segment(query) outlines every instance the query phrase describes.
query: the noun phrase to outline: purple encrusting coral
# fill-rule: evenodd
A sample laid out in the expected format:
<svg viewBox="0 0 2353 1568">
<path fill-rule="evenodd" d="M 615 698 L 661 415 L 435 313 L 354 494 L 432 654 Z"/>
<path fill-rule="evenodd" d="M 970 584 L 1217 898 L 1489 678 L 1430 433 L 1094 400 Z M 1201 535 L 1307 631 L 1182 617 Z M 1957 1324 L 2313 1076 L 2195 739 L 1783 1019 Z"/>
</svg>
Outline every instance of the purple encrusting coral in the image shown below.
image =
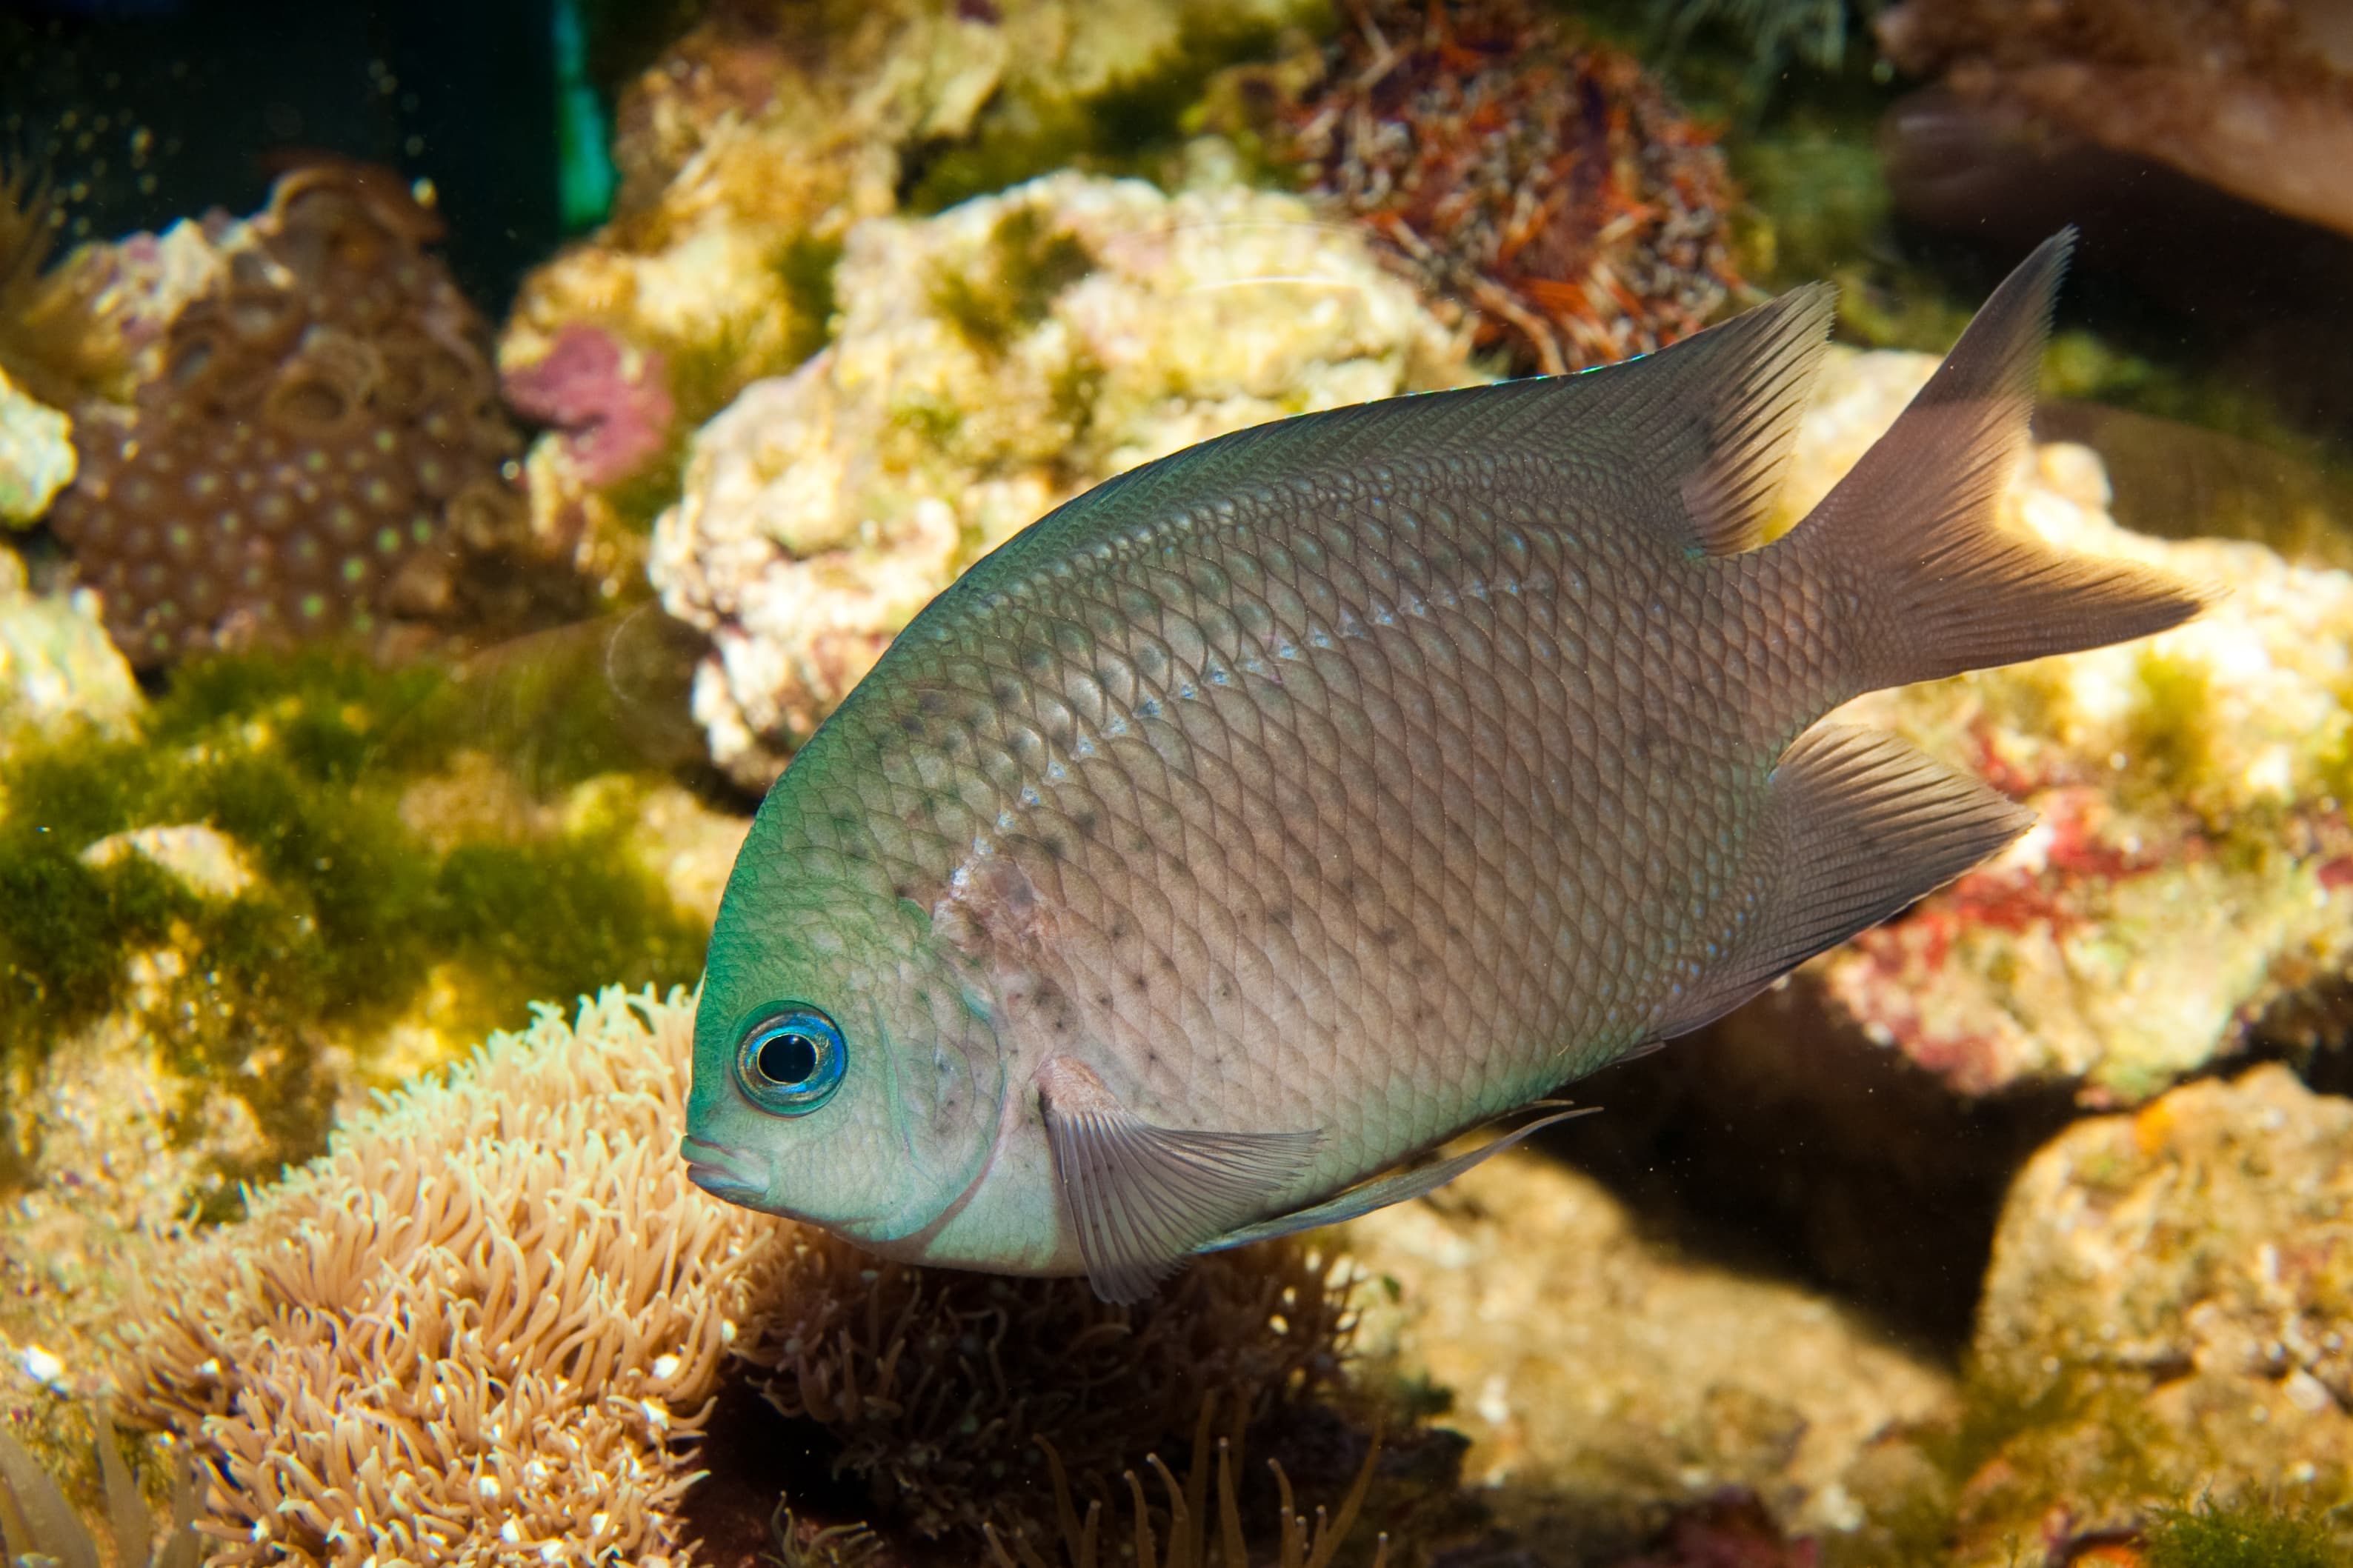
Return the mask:
<svg viewBox="0 0 2353 1568">
<path fill-rule="evenodd" d="M 665 356 L 625 345 L 602 328 L 575 321 L 564 326 L 542 359 L 503 372 L 501 385 L 508 402 L 517 412 L 563 431 L 566 453 L 578 478 L 592 488 L 607 485 L 629 476 L 664 447 L 676 408 L 667 385 Z"/>
<path fill-rule="evenodd" d="M 254 220 L 221 229 L 210 279 L 172 314 L 154 353 L 143 355 L 129 405 L 96 399 L 77 411 L 81 477 L 54 505 L 48 521 L 103 602 L 108 631 L 135 666 L 154 666 L 206 649 L 343 631 L 371 633 L 384 617 L 439 620 L 459 608 L 459 567 L 465 554 L 494 551 L 522 531 L 522 505 L 501 471 L 519 442 L 498 402 L 483 323 L 425 247 L 439 223 L 380 171 L 328 163 L 286 174 Z"/>
</svg>

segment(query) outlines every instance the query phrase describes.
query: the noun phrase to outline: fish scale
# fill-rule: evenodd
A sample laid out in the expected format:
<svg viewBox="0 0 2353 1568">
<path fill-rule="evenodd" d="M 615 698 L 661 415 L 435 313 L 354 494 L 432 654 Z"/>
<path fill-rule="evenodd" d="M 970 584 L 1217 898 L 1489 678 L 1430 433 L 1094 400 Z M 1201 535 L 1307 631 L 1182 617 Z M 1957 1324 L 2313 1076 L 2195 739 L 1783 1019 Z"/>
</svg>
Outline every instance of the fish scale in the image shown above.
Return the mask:
<svg viewBox="0 0 2353 1568">
<path fill-rule="evenodd" d="M 2191 614 L 2198 595 L 2131 566 L 2063 561 L 1991 528 L 1993 496 L 2023 437 L 2034 356 L 2063 247 L 2053 244 L 2001 289 L 1911 411 L 1792 535 L 1768 547 L 1757 539 L 1830 314 L 1827 290 L 1806 290 L 1647 361 L 1596 374 L 1366 405 L 1214 440 L 1100 487 L 1015 538 L 923 612 L 797 758 L 764 805 L 724 899 L 702 990 L 686 1153 L 696 1179 L 723 1196 L 818 1221 L 893 1255 L 1018 1272 L 1086 1271 L 1112 1300 L 1134 1299 L 1187 1252 L 1310 1226 L 1424 1192 L 1482 1154 L 1382 1174 L 1403 1158 L 1724 1011 L 1799 962 L 1961 871 L 2024 828 L 2024 812 L 1883 738 L 1810 725 L 1841 700 L 1873 687 L 2139 634 Z"/>
</svg>

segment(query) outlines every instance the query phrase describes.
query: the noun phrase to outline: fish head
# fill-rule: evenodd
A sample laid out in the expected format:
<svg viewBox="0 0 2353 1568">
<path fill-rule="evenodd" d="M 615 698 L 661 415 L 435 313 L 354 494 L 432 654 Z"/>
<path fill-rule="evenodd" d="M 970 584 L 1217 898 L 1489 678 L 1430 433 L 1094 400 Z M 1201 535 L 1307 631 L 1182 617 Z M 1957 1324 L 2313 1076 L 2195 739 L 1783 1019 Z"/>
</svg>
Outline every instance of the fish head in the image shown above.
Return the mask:
<svg viewBox="0 0 2353 1568">
<path fill-rule="evenodd" d="M 932 1225 L 976 1184 L 986 1169 L 999 1129 L 1006 1076 L 990 1014 L 972 994 L 956 964 L 932 942 L 924 914 L 825 847 L 761 843 L 758 826 L 733 875 L 716 922 L 698 1005 L 692 1085 L 682 1151 L 691 1179 L 715 1195 L 742 1205 L 817 1224 L 879 1251 Z"/>
</svg>

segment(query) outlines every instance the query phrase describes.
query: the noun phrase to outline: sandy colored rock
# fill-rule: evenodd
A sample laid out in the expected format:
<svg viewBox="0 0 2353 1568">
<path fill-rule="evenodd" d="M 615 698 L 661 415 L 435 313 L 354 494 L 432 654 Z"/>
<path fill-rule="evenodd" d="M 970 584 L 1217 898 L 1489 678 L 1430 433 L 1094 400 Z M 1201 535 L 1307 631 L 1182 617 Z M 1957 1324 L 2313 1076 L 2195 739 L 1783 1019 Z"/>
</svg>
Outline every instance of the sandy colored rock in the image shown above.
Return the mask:
<svg viewBox="0 0 2353 1568">
<path fill-rule="evenodd" d="M 126 661 L 107 637 L 94 597 L 85 593 L 67 597 L 35 595 L 27 591 L 23 567 L 13 552 L 0 549 L 0 755 L 5 755 L 10 733 L 53 726 L 76 719 L 90 721 L 103 730 L 120 731 L 144 705 Z"/>
<path fill-rule="evenodd" d="M 30 398 L 0 371 L 0 524 L 27 525 L 39 518 L 55 494 L 73 479 L 77 466 L 69 416 Z"/>
<path fill-rule="evenodd" d="M 670 612 L 711 632 L 716 650 L 698 675 L 694 701 L 718 763 L 744 782 L 763 785 L 923 605 L 975 560 L 1040 515 L 1105 478 L 1210 437 L 1267 420 L 1471 379 L 1458 344 L 1352 233 L 1317 225 L 1301 200 L 1227 186 L 1167 196 L 1142 183 L 1060 174 L 922 221 L 874 220 L 851 232 L 835 282 L 840 305 L 836 342 L 790 377 L 756 383 L 697 436 L 683 500 L 657 524 L 650 573 Z"/>
<path fill-rule="evenodd" d="M 1860 1453 L 1882 1430 L 1947 1410 L 1954 1392 L 1945 1373 L 1894 1345 L 1830 1299 L 1688 1257 L 1641 1235 L 1625 1205 L 1592 1180 L 1530 1154 L 1508 1154 L 1476 1169 L 1429 1202 L 1403 1205 L 1353 1222 L 1340 1235 L 1371 1280 L 1361 1291 L 1360 1350 L 1388 1375 L 1443 1385 L 1454 1398 L 1443 1420 L 1473 1439 L 1463 1472 L 1541 1563 L 1576 1563 L 1580 1543 L 1636 1537 L 1664 1509 L 1735 1485 L 1755 1489 L 1786 1525 L 1808 1531 L 1848 1529 L 1858 1517 L 1843 1479 Z"/>
<path fill-rule="evenodd" d="M 2353 1497 L 2353 1100 L 2310 1092 L 2283 1066 L 2262 1066 L 2233 1081 L 2206 1080 L 2169 1092 L 2137 1111 L 2076 1123 L 2021 1171 L 2003 1212 L 1975 1346 L 1980 1382 L 2000 1400 L 2013 1435 L 1981 1458 L 1957 1497 L 1962 1563 L 2003 1564 L 2005 1541 L 2039 1539 L 2055 1544 L 2138 1523 L 2148 1508 L 2204 1493 L 2327 1509 Z"/>
</svg>

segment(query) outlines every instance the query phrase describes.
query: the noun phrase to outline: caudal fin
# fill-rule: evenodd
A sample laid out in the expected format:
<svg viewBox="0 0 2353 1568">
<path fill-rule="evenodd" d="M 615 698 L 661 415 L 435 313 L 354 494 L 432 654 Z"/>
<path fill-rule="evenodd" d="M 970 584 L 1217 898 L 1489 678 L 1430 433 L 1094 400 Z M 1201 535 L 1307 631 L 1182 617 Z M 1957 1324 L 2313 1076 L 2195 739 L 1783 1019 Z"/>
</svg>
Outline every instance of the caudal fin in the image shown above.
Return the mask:
<svg viewBox="0 0 2353 1568">
<path fill-rule="evenodd" d="M 2146 567 L 2111 560 L 2068 556 L 1997 525 L 1997 500 L 2027 440 L 2035 380 L 2055 291 L 2075 238 L 2071 228 L 2044 242 L 1992 293 L 1938 369 L 1898 420 L 1794 531 L 1788 542 L 1806 577 L 1838 591 L 1840 629 L 1852 656 L 1852 689 L 1858 692 L 2126 640 L 2168 628 L 2196 614 L 2211 595 Z"/>
</svg>

